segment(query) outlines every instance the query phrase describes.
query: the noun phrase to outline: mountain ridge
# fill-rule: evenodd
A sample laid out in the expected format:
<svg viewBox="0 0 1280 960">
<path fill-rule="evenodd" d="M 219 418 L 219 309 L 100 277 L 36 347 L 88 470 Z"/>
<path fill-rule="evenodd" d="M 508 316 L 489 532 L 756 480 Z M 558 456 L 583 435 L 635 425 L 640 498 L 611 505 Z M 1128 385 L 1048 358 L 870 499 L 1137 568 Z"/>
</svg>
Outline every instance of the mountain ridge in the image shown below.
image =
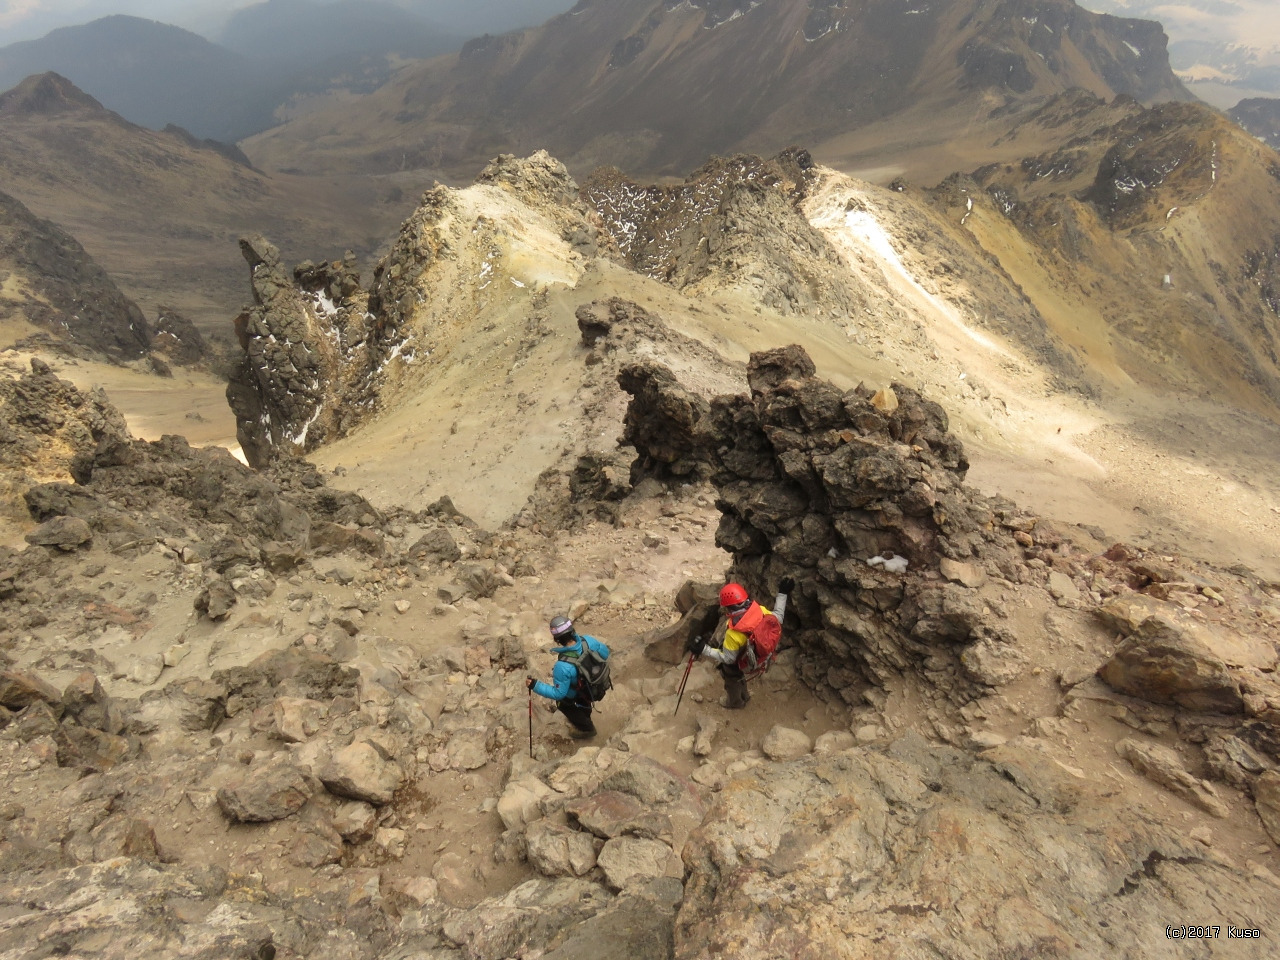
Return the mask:
<svg viewBox="0 0 1280 960">
<path fill-rule="evenodd" d="M 78 241 L 147 313 L 169 304 L 198 324 L 204 336 L 228 336 L 227 320 L 238 312 L 245 295 L 236 244 L 240 236 L 273 223 L 288 224 L 284 249 L 311 252 L 335 244 L 327 256 L 342 257 L 345 243 L 369 254 L 366 243 L 379 244 L 403 216 L 401 194 L 416 190 L 416 182 L 318 181 L 278 173 L 271 177 L 251 167 L 244 155 L 225 145 L 200 142 L 185 130 L 155 131 L 128 122 L 63 78 L 53 74 L 31 78 L 0 98 L 0 168 L 6 172 L 6 190 L 39 217 L 55 222 Z M 57 113 L 33 114 L 16 110 L 29 97 L 59 105 Z M 335 237 L 334 223 L 343 223 L 347 237 Z"/>
<path fill-rule="evenodd" d="M 693 167 L 709 154 L 777 152 L 792 142 L 815 143 L 923 102 L 935 113 L 981 109 L 985 113 L 1078 85 L 1109 97 L 1126 90 L 1144 99 L 1187 98 L 1168 66 L 1158 25 L 1086 13 L 1069 0 L 921 5 L 909 31 L 902 29 L 910 11 L 886 0 L 772 0 L 768 3 L 712 5 L 626 0 L 593 0 L 532 29 L 470 41 L 459 53 L 412 69 L 345 115 L 340 110 L 264 133 L 245 143 L 245 150 L 267 169 L 308 157 L 307 168 L 388 168 L 392 159 L 441 167 L 476 166 L 495 153 L 545 146 L 580 172 L 605 162 L 645 174 L 671 174 Z M 349 140 L 320 144 L 319 127 L 336 123 L 378 145 L 360 148 Z"/>
</svg>

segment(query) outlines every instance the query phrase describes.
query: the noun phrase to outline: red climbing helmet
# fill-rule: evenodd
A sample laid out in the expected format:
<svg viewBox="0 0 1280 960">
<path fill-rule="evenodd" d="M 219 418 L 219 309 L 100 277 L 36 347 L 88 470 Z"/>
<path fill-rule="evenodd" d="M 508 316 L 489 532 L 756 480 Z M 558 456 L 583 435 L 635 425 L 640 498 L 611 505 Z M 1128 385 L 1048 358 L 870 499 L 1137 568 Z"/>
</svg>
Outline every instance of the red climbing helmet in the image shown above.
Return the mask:
<svg viewBox="0 0 1280 960">
<path fill-rule="evenodd" d="M 721 607 L 730 607 L 748 601 L 748 595 L 745 589 L 739 583 L 729 583 L 720 590 L 719 595 L 719 603 Z"/>
</svg>

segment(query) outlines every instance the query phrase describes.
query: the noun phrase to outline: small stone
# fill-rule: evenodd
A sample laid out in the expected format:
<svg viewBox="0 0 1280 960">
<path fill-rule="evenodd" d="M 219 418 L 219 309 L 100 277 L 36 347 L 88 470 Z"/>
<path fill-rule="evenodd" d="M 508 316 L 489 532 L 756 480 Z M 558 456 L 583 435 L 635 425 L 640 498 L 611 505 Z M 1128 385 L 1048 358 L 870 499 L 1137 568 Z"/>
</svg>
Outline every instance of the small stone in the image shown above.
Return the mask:
<svg viewBox="0 0 1280 960">
<path fill-rule="evenodd" d="M 981 731 L 971 731 L 968 736 L 968 741 L 973 749 L 982 750 L 1001 746 L 1007 742 L 1007 738 L 992 731 L 979 730 Z"/>
<path fill-rule="evenodd" d="M 412 605 L 410 601 L 406 599 L 399 599 L 394 602 L 393 606 L 398 613 L 403 614 L 407 613 L 410 609 Z"/>
<path fill-rule="evenodd" d="M 1079 588 L 1071 578 L 1055 570 L 1049 573 L 1048 582 L 1049 593 L 1056 599 L 1077 600 L 1081 597 Z"/>
<path fill-rule="evenodd" d="M 872 406 L 882 413 L 891 413 L 898 409 L 899 401 L 895 393 L 891 387 L 885 387 L 877 392 L 871 397 L 870 402 Z"/>
<path fill-rule="evenodd" d="M 790 760 L 807 755 L 812 750 L 812 743 L 809 737 L 801 731 L 779 725 L 775 725 L 764 737 L 761 748 L 765 755 L 774 761 Z"/>
<path fill-rule="evenodd" d="M 987 582 L 987 573 L 972 564 L 941 558 L 939 565 L 939 569 L 944 578 L 971 588 L 980 587 Z"/>
<path fill-rule="evenodd" d="M 186 657 L 190 651 L 190 647 L 186 644 L 180 643 L 175 643 L 166 650 L 162 657 L 164 666 L 174 667 L 181 663 Z"/>
<path fill-rule="evenodd" d="M 158 681 L 163 671 L 165 664 L 161 655 L 155 655 L 141 657 L 135 661 L 129 672 L 129 679 L 136 683 L 145 686 L 151 685 Z"/>
<path fill-rule="evenodd" d="M 859 726 L 853 733 L 858 744 L 865 745 L 872 743 L 880 739 L 886 734 L 882 726 L 871 724 Z"/>
<path fill-rule="evenodd" d="M 842 752 L 855 746 L 857 742 L 855 735 L 848 731 L 838 730 L 840 731 L 829 731 L 820 735 L 815 741 L 813 751 L 817 755 L 825 755 Z"/>
</svg>

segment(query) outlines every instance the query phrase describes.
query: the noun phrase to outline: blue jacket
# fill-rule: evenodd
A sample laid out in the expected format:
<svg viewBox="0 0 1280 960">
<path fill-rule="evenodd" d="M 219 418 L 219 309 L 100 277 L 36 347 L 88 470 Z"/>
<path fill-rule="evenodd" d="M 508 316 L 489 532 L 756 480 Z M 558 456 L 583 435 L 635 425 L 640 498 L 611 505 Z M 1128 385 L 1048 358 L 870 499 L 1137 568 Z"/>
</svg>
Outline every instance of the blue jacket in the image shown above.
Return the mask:
<svg viewBox="0 0 1280 960">
<path fill-rule="evenodd" d="M 531 691 L 549 699 L 559 701 L 575 699 L 579 696 L 576 686 L 579 672 L 575 664 L 566 660 L 558 660 L 553 669 L 551 685 L 540 681 L 534 684 Z M 553 648 L 553 652 L 571 657 L 581 656 L 583 642 L 600 657 L 606 658 L 611 654 L 608 646 L 594 637 L 586 635 L 576 635 L 576 642 L 570 646 Z"/>
</svg>

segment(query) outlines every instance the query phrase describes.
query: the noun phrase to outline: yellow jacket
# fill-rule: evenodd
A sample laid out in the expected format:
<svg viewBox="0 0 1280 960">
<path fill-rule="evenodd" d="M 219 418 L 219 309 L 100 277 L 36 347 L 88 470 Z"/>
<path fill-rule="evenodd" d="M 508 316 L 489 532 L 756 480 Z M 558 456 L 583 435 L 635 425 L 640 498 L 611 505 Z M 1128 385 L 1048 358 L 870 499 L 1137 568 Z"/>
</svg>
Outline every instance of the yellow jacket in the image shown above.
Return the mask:
<svg viewBox="0 0 1280 960">
<path fill-rule="evenodd" d="M 724 635 L 722 643 L 719 648 L 711 646 L 704 647 L 704 655 L 721 663 L 730 664 L 736 663 L 744 651 L 749 638 L 747 633 L 733 629 L 732 626 L 727 626 Z M 762 615 L 769 615 L 772 611 L 762 605 L 756 604 Z"/>
</svg>

